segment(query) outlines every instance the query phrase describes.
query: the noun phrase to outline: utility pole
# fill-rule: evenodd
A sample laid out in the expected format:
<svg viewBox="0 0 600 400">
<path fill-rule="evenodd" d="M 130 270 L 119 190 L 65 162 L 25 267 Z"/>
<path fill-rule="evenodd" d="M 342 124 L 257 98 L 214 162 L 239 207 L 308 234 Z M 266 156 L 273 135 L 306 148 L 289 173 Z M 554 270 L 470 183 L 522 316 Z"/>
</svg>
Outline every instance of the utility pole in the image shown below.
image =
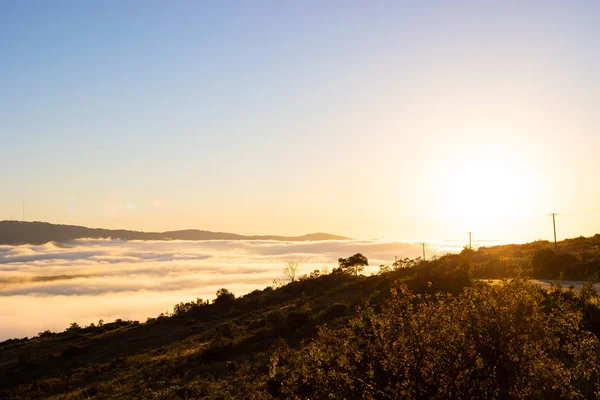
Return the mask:
<svg viewBox="0 0 600 400">
<path fill-rule="evenodd" d="M 472 249 L 472 243 L 471 239 L 472 235 L 472 232 L 468 232 L 469 236 L 469 249 Z"/>
<path fill-rule="evenodd" d="M 422 245 L 423 253 L 423 260 L 424 262 L 426 258 L 425 251 L 425 244 L 423 241 Z"/>
<path fill-rule="evenodd" d="M 552 216 L 553 223 L 554 239 L 554 247 L 555 253 L 557 250 L 557 238 L 556 233 L 555 216 L 557 215 L 561 215 L 557 213 L 551 213 L 546 215 Z"/>
<path fill-rule="evenodd" d="M 24 223 L 25 219 L 25 209 L 24 200 L 22 203 L 22 220 Z"/>
</svg>

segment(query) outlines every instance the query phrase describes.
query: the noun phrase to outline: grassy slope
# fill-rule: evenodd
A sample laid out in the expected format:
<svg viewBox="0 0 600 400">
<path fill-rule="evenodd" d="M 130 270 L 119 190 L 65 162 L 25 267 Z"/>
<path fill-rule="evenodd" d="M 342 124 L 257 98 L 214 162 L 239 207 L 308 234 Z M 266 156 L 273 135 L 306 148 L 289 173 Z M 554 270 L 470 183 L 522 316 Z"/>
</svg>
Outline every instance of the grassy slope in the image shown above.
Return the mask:
<svg viewBox="0 0 600 400">
<path fill-rule="evenodd" d="M 267 362 L 263 354 L 279 336 L 294 346 L 316 335 L 318 325 L 329 322 L 329 326 L 344 322 L 344 317 L 353 313 L 353 308 L 366 300 L 366 295 L 377 290 L 388 290 L 392 280 L 379 277 L 365 277 L 355 278 L 343 275 L 330 275 L 319 278 L 290 284 L 276 290 L 257 291 L 237 300 L 233 308 L 224 309 L 215 304 L 194 307 L 186 312 L 141 324 L 124 321 L 93 328 L 86 328 L 20 341 L 7 341 L 0 345 L 0 398 L 85 398 L 92 395 L 96 398 L 111 398 L 115 395 L 134 398 L 146 397 L 152 398 L 151 392 L 192 381 L 231 378 L 232 361 L 236 361 L 238 372 L 249 361 Z M 246 372 L 242 375 L 247 379 L 257 372 Z M 377 294 L 371 300 L 378 301 Z"/>
</svg>

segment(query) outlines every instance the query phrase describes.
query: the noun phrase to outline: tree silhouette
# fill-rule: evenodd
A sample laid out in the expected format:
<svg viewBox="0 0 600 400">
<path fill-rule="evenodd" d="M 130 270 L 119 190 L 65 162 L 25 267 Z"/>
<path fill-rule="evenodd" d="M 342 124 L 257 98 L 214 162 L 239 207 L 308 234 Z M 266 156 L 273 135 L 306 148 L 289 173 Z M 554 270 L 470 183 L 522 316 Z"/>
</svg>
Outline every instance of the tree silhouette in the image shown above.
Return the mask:
<svg viewBox="0 0 600 400">
<path fill-rule="evenodd" d="M 368 266 L 368 260 L 365 256 L 360 253 L 356 253 L 356 254 L 350 257 L 346 258 L 339 258 L 338 261 L 340 269 L 345 272 L 358 276 L 358 273 L 364 270 L 364 266 Z"/>
<path fill-rule="evenodd" d="M 234 305 L 235 301 L 235 295 L 225 288 L 220 288 L 216 293 L 216 298 L 213 303 L 219 307 L 228 308 Z"/>
<path fill-rule="evenodd" d="M 292 282 L 296 281 L 296 276 L 299 265 L 298 263 L 294 262 L 288 262 L 283 270 L 284 275 Z"/>
</svg>

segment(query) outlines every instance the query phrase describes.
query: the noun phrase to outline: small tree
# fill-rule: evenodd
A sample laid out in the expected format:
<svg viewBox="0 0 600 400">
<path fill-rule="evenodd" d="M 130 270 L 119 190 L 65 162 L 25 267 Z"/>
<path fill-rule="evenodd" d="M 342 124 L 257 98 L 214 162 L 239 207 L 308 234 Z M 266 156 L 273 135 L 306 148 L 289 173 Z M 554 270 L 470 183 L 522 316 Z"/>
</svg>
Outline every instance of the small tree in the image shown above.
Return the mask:
<svg viewBox="0 0 600 400">
<path fill-rule="evenodd" d="M 283 270 L 284 275 L 292 282 L 296 281 L 296 276 L 299 265 L 298 263 L 294 262 L 288 262 Z"/>
<path fill-rule="evenodd" d="M 274 280 L 273 278 L 272 285 L 270 287 L 274 290 L 278 289 L 284 285 L 281 281 L 276 278 Z"/>
<path fill-rule="evenodd" d="M 411 259 L 407 257 L 406 258 L 397 260 L 393 263 L 392 268 L 395 270 L 406 268 L 411 268 L 416 266 L 421 260 L 421 258 Z"/>
<path fill-rule="evenodd" d="M 383 264 L 378 267 L 380 268 L 379 273 L 382 274 L 390 272 L 392 270 L 391 267 Z"/>
<path fill-rule="evenodd" d="M 77 322 L 72 322 L 74 323 L 71 323 L 69 328 L 67 328 L 67 331 L 77 331 L 81 330 L 80 324 L 79 326 Z"/>
<path fill-rule="evenodd" d="M 368 260 L 365 256 L 360 253 L 359 253 L 347 258 L 339 258 L 338 261 L 340 269 L 345 272 L 358 276 L 358 273 L 364 270 L 364 266 L 368 266 Z"/>
<path fill-rule="evenodd" d="M 225 288 L 220 288 L 216 293 L 216 298 L 213 303 L 219 307 L 228 308 L 233 306 L 235 302 L 235 295 Z"/>
</svg>

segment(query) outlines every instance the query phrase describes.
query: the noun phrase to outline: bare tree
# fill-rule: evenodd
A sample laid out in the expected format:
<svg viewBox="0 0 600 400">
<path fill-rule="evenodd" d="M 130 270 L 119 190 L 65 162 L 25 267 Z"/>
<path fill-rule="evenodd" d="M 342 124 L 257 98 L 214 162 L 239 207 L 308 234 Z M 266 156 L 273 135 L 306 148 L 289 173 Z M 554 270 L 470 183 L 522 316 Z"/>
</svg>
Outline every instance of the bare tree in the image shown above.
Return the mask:
<svg viewBox="0 0 600 400">
<path fill-rule="evenodd" d="M 296 276 L 299 265 L 297 262 L 288 262 L 283 270 L 283 274 L 290 279 L 291 282 L 294 282 L 296 280 Z"/>
</svg>

